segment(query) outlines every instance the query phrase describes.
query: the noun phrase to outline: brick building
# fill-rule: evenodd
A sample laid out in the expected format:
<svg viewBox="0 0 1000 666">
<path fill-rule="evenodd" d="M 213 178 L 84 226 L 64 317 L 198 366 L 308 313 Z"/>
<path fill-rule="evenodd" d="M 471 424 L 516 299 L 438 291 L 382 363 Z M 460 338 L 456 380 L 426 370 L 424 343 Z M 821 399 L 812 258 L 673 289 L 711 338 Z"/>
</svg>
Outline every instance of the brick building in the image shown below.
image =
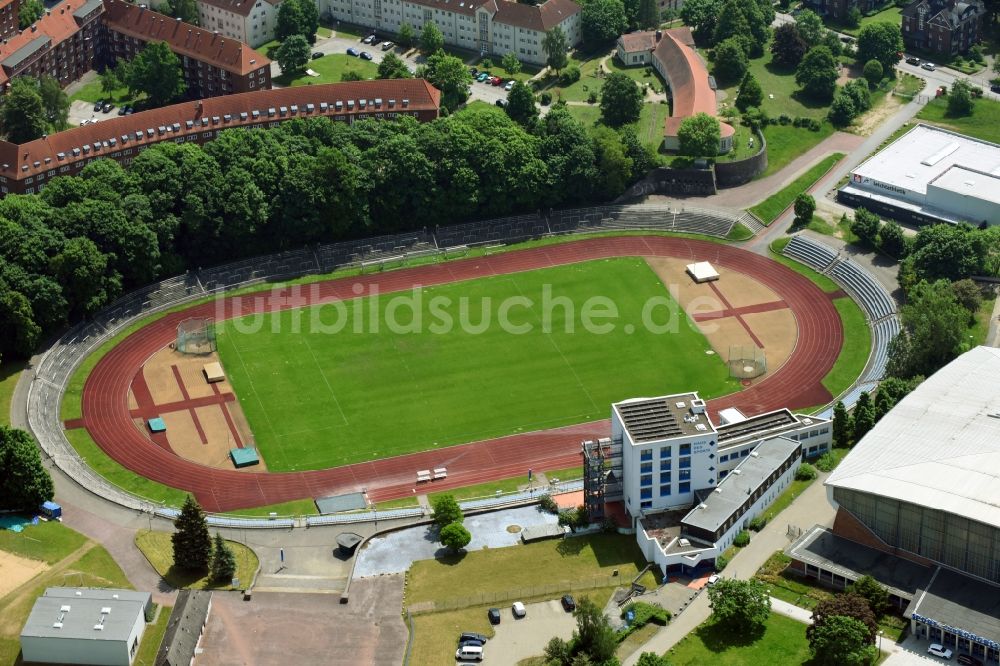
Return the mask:
<svg viewBox="0 0 1000 666">
<path fill-rule="evenodd" d="M 295 118 L 327 117 L 334 121 L 351 123 L 364 119 L 390 119 L 411 115 L 423 123 L 439 117 L 440 92 L 423 79 L 398 79 L 339 83 L 248 92 L 186 102 L 125 116 L 110 117 L 106 120 L 50 135 L 21 145 L 0 141 L 0 194 L 39 192 L 52 177 L 77 174 L 88 163 L 99 158 L 111 158 L 126 166 L 143 150 L 162 141 L 204 143 L 217 137 L 221 131 L 232 128 L 269 128 Z"/>
<path fill-rule="evenodd" d="M 965 53 L 979 41 L 981 25 L 985 10 L 981 3 L 971 0 L 957 2 L 953 0 L 916 0 L 902 10 L 902 34 L 905 46 L 910 49 L 937 54 L 948 59 L 956 55 Z"/>
<path fill-rule="evenodd" d="M 0 39 L 6 39 L 16 34 L 19 30 L 19 13 L 21 4 L 20 0 L 5 0 L 0 3 Z"/>
</svg>

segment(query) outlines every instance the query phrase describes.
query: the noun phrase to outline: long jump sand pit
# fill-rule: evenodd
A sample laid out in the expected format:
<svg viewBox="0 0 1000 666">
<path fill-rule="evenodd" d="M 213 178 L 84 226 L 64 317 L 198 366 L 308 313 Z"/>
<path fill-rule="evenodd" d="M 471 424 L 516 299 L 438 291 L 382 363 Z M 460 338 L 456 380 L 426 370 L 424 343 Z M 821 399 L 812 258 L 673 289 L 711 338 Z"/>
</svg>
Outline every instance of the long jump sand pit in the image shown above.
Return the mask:
<svg viewBox="0 0 1000 666">
<path fill-rule="evenodd" d="M 25 558 L 0 550 L 0 599 L 12 591 L 39 574 L 49 569 L 49 565 L 42 561 Z"/>
</svg>

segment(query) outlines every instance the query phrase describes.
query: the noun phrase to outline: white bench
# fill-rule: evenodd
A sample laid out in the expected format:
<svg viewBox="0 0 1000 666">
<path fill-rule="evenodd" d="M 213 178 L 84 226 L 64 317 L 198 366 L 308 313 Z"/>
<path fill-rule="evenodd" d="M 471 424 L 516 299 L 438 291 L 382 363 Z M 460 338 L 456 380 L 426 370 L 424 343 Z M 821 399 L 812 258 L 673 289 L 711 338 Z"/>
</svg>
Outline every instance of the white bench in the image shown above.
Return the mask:
<svg viewBox="0 0 1000 666">
<path fill-rule="evenodd" d="M 445 467 L 441 467 L 433 469 L 433 479 L 437 480 L 438 479 L 443 479 L 447 477 L 447 471 Z"/>
<path fill-rule="evenodd" d="M 417 483 L 428 482 L 432 479 L 430 470 L 418 470 L 417 473 Z"/>
</svg>

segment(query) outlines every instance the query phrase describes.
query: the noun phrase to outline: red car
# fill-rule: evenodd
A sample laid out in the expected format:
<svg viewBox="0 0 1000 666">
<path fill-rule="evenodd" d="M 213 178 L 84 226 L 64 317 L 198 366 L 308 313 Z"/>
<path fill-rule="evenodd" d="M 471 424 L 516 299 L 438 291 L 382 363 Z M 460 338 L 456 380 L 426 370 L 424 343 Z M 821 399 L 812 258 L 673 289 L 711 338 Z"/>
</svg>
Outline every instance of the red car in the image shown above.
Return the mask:
<svg viewBox="0 0 1000 666">
<path fill-rule="evenodd" d="M 498 86 L 502 83 L 502 79 L 499 77 L 493 77 L 490 79 L 490 83 L 494 86 Z"/>
</svg>

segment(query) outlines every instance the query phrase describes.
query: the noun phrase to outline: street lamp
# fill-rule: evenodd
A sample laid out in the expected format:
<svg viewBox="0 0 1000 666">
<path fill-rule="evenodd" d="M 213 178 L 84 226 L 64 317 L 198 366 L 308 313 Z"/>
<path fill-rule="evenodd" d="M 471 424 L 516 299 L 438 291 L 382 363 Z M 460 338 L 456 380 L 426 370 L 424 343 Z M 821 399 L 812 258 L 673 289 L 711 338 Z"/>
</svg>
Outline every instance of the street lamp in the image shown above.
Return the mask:
<svg viewBox="0 0 1000 666">
<path fill-rule="evenodd" d="M 878 634 L 878 648 L 881 653 L 881 643 L 884 632 L 883 630 L 879 630 L 877 636 Z"/>
</svg>

